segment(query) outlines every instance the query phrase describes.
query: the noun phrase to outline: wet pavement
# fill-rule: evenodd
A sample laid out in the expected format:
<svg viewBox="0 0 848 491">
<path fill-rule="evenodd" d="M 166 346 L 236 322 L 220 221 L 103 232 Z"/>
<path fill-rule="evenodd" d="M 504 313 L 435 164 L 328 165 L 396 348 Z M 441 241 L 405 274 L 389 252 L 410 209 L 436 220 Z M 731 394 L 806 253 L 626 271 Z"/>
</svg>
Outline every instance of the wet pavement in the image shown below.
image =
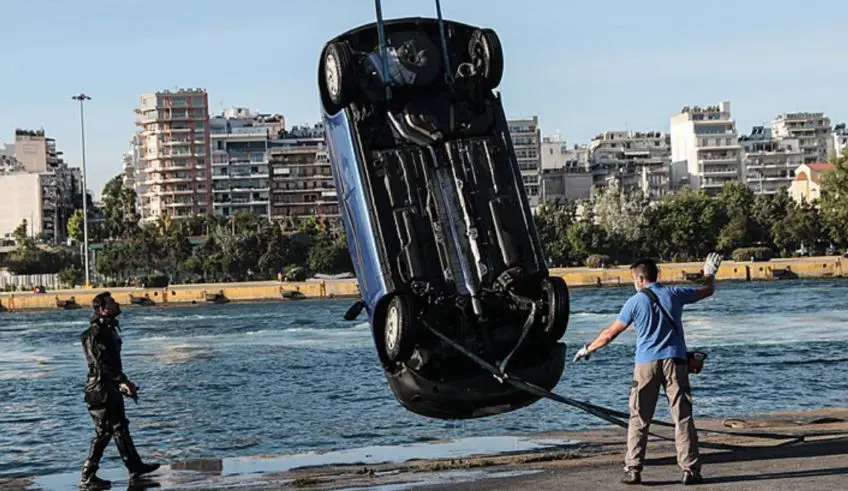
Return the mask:
<svg viewBox="0 0 848 491">
<path fill-rule="evenodd" d="M 446 461 L 484 456 L 522 454 L 572 448 L 581 442 L 555 438 L 505 437 L 477 437 L 448 441 L 398 445 L 371 446 L 330 452 L 312 452 L 289 455 L 245 457 L 224 459 L 199 459 L 164 466 L 150 476 L 148 484 L 159 489 L 214 489 L 238 487 L 250 488 L 254 487 L 269 488 L 299 485 L 299 477 L 291 475 L 290 471 L 306 469 L 328 469 L 347 466 L 365 467 L 380 465 L 397 465 L 412 461 Z M 458 470 L 438 473 L 419 473 L 407 482 L 390 484 L 388 489 L 405 489 L 409 486 L 479 480 L 489 477 L 487 472 Z M 68 491 L 77 489 L 79 472 L 53 474 L 39 477 L 31 481 L 18 481 L 13 485 L 35 490 L 54 491 Z M 142 486 L 129 487 L 125 468 L 112 467 L 102 469 L 97 475 L 113 482 L 113 489 L 141 489 Z M 493 477 L 504 478 L 523 474 L 524 471 L 504 471 L 495 473 Z M 387 470 L 377 477 L 399 475 L 397 471 Z M 377 476 L 377 472 L 361 471 L 362 475 Z"/>
</svg>

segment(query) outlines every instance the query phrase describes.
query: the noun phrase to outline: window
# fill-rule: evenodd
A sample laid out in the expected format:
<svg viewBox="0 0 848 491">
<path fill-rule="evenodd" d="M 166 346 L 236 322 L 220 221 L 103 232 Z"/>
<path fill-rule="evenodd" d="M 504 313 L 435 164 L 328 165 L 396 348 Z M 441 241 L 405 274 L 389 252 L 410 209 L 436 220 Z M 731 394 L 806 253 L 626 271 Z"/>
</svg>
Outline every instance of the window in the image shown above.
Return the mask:
<svg viewBox="0 0 848 491">
<path fill-rule="evenodd" d="M 201 96 L 192 96 L 191 101 L 192 105 L 197 106 L 202 106 L 203 104 L 203 97 Z"/>
</svg>

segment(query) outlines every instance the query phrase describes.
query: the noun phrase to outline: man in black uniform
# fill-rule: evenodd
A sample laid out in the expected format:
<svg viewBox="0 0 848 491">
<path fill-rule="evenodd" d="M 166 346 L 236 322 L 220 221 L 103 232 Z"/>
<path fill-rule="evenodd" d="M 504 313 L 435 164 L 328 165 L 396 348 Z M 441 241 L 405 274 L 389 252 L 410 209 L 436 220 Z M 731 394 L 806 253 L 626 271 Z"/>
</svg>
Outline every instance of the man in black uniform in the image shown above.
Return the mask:
<svg viewBox="0 0 848 491">
<path fill-rule="evenodd" d="M 109 291 L 96 295 L 93 301 L 94 314 L 90 321 L 90 327 L 80 336 L 89 370 L 85 390 L 85 401 L 90 415 L 95 423 L 96 435 L 92 440 L 88 457 L 84 464 L 79 487 L 89 489 L 105 489 L 111 487 L 111 482 L 101 479 L 96 476 L 100 460 L 109 441 L 113 438 L 123 461 L 130 474 L 130 483 L 136 481 L 143 475 L 154 471 L 159 468 L 159 464 L 144 464 L 136 450 L 129 431 L 129 422 L 126 418 L 123 395 L 137 399 L 137 388 L 122 371 L 121 350 L 122 341 L 118 333 L 118 322 L 116 318 L 121 312 L 119 304 L 112 298 Z"/>
</svg>

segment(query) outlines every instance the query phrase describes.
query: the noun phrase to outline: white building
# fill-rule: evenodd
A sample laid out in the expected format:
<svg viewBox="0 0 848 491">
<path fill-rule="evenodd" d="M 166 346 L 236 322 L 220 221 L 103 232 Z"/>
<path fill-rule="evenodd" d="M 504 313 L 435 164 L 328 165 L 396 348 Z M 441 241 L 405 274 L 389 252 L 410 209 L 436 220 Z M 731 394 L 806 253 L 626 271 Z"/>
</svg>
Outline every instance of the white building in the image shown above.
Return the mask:
<svg viewBox="0 0 848 491">
<path fill-rule="evenodd" d="M 23 219 L 28 221 L 28 235 L 35 236 L 46 231 L 44 218 L 45 212 L 44 204 L 42 200 L 42 175 L 38 173 L 19 172 L 10 174 L 0 175 L 0 196 L 3 196 L 2 206 L 0 206 L 0 238 L 10 239 L 16 228 L 21 225 Z"/>
<path fill-rule="evenodd" d="M 35 235 L 43 233 L 43 239 L 48 243 L 57 244 L 63 242 L 66 235 L 67 223 L 76 202 L 76 194 L 81 191 L 74 180 L 74 172 L 79 169 L 72 169 L 64 162 L 61 151 L 57 149 L 55 140 L 46 136 L 44 130 L 16 129 L 14 146 L 6 144 L 0 153 L 0 175 L 35 175 L 38 179 L 40 192 L 36 193 L 41 207 L 39 214 L 33 214 L 32 219 L 25 216 L 21 217 L 35 223 L 30 227 L 36 231 Z M 28 186 L 33 178 L 17 177 Z M 0 209 L 5 205 L 6 195 L 0 205 Z"/>
<path fill-rule="evenodd" d="M 566 141 L 557 136 L 547 136 L 542 138 L 541 147 L 541 170 L 543 174 L 546 171 L 555 171 L 565 169 L 572 172 L 580 171 L 587 172 L 590 170 L 590 152 L 588 146 L 584 145 L 581 146 L 576 144 L 571 147 L 567 145 Z"/>
<path fill-rule="evenodd" d="M 833 153 L 836 155 L 842 155 L 848 148 L 848 130 L 845 123 L 840 123 L 835 126 L 833 130 Z"/>
<path fill-rule="evenodd" d="M 229 216 L 241 212 L 267 217 L 271 217 L 269 157 L 270 142 L 283 129 L 284 119 L 278 115 L 257 115 L 245 108 L 229 108 L 220 116 L 210 119 L 210 128 L 212 155 L 212 185 L 214 214 L 218 216 Z"/>
<path fill-rule="evenodd" d="M 671 117 L 670 131 L 671 141 L 671 161 L 673 167 L 681 166 L 685 171 L 688 185 L 694 189 L 702 189 L 712 195 L 717 194 L 726 183 L 742 179 L 740 160 L 741 148 L 738 141 L 736 125 L 732 118 L 730 102 L 725 101 L 716 106 L 702 107 L 684 107 L 681 112 Z"/>
<path fill-rule="evenodd" d="M 760 126 L 754 126 L 750 135 L 743 135 L 739 139 L 743 154 L 743 175 L 747 186 L 757 194 L 773 194 L 780 188 L 788 188 L 793 181 L 795 169 L 803 163 L 803 157 L 798 140 L 789 138 L 774 138 L 771 129 Z"/>
<path fill-rule="evenodd" d="M 803 154 L 804 163 L 827 162 L 829 157 L 833 154 L 833 140 L 830 119 L 822 113 L 804 113 L 785 113 L 778 116 L 772 123 L 773 135 L 778 138 L 790 138 L 798 140 Z"/>
<path fill-rule="evenodd" d="M 639 189 L 647 196 L 658 197 L 668 193 L 671 188 L 670 171 L 670 135 L 658 131 L 646 132 L 608 131 L 595 136 L 589 145 L 594 186 L 603 187 L 612 179 L 617 179 L 624 189 Z"/>
<path fill-rule="evenodd" d="M 541 170 L 541 135 L 537 115 L 529 118 L 513 119 L 508 121 L 508 127 L 528 199 L 531 207 L 538 205 L 540 194 L 539 190 Z"/>
</svg>

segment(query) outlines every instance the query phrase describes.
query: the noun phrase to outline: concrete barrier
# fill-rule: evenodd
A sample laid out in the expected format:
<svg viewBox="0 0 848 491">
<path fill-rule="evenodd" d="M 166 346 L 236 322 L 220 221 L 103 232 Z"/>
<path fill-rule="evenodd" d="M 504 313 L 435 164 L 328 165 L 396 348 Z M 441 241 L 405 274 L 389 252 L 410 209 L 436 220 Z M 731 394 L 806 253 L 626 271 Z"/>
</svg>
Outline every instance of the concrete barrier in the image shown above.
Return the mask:
<svg viewBox="0 0 848 491">
<path fill-rule="evenodd" d="M 37 294 L 31 292 L 5 293 L 0 294 L 0 312 L 39 309 L 59 309 L 72 300 L 77 307 L 88 310 L 95 295 L 108 289 L 122 305 L 133 306 L 132 298 L 147 298 L 157 305 L 201 304 L 219 301 L 286 301 L 290 298 L 338 298 L 359 296 L 358 285 L 355 279 L 294 282 L 282 282 L 274 281 L 212 284 L 174 285 L 164 288 L 119 288 L 91 290 L 60 290 Z M 763 262 L 744 263 L 729 261 L 723 262 L 718 273 L 718 281 L 768 281 L 799 278 L 808 279 L 844 277 L 846 268 L 842 257 L 819 257 L 815 258 L 783 259 Z M 584 268 L 561 268 L 551 269 L 551 275 L 563 277 L 570 287 L 610 287 L 631 285 L 632 280 L 627 266 L 600 269 Z M 702 263 L 660 264 L 660 280 L 667 283 L 685 283 L 699 280 Z M 290 295 L 298 291 L 302 296 Z"/>
</svg>

